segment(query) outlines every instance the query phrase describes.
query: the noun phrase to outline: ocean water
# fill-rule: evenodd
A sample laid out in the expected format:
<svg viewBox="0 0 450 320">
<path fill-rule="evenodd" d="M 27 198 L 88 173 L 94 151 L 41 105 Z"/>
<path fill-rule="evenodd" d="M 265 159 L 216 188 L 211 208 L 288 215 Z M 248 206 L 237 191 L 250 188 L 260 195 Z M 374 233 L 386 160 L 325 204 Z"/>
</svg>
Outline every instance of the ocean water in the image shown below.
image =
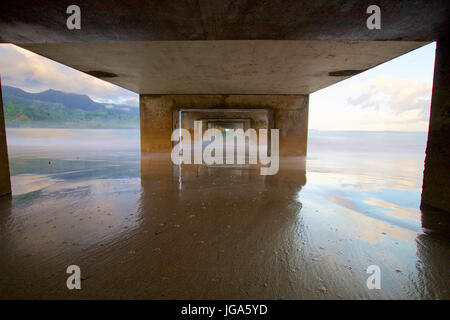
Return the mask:
<svg viewBox="0 0 450 320">
<path fill-rule="evenodd" d="M 422 229 L 420 202 L 427 134 L 412 132 L 355 132 L 309 131 L 307 158 L 281 159 L 280 172 L 274 176 L 260 176 L 259 171 L 248 168 L 173 167 L 169 159 L 159 155 L 140 155 L 138 130 L 40 129 L 6 129 L 13 194 L 11 200 L 2 200 L 0 249 L 4 254 L 0 264 L 0 271 L 8 280 L 2 283 L 2 296 L 17 297 L 67 298 L 72 296 L 57 282 L 65 283 L 64 267 L 76 262 L 86 271 L 86 288 L 80 295 L 85 298 L 168 298 L 293 299 L 312 298 L 389 299 L 449 298 L 449 242 L 428 236 Z M 382 273 L 382 290 L 369 290 L 366 285 L 368 265 L 378 265 Z"/>
<path fill-rule="evenodd" d="M 427 134 L 423 132 L 364 132 L 320 131 L 310 130 L 308 140 L 308 155 L 306 161 L 306 169 L 307 183 L 299 194 L 299 199 L 322 196 L 321 201 L 329 201 L 338 206 L 343 206 L 363 214 L 374 216 L 378 219 L 420 233 L 420 201 Z M 140 178 L 140 153 L 139 130 L 47 129 L 8 129 L 7 136 L 12 179 L 13 195 L 19 195 L 38 188 L 40 184 L 63 179 L 100 178 Z M 41 176 L 46 182 L 41 181 Z"/>
<path fill-rule="evenodd" d="M 307 166 L 307 175 L 311 183 L 306 185 L 308 191 L 325 194 L 328 201 L 332 201 L 337 205 L 346 207 L 364 215 L 369 215 L 385 222 L 420 233 L 420 206 L 427 133 L 420 132 L 339 132 L 309 131 Z"/>
</svg>

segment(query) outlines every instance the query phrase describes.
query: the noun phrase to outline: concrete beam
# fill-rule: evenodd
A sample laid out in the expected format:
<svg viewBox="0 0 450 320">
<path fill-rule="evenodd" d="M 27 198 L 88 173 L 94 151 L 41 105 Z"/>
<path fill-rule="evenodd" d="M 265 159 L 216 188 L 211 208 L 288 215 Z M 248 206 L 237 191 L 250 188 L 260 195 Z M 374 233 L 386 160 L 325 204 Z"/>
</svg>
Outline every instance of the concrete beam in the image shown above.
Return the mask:
<svg viewBox="0 0 450 320">
<path fill-rule="evenodd" d="M 26 49 L 140 94 L 183 94 L 200 95 L 223 94 L 280 95 L 284 94 L 305 95 L 329 86 L 427 44 L 426 42 L 395 41 L 328 41 L 320 40 L 290 41 L 251 40 L 247 41 L 198 41 L 94 42 L 26 44 L 18 44 Z"/>
<path fill-rule="evenodd" d="M 184 109 L 235 109 L 258 110 L 265 109 L 272 112 L 274 121 L 273 128 L 280 130 L 280 156 L 302 156 L 306 155 L 308 121 L 308 105 L 309 97 L 305 95 L 140 95 L 141 142 L 141 151 L 155 153 L 170 153 L 172 149 L 171 138 L 173 123 L 173 110 Z"/>
<path fill-rule="evenodd" d="M 8 156 L 7 148 L 6 135 L 4 115 L 2 95 L 1 88 L 1 77 L 0 80 L 0 196 L 11 193 L 11 187 Z"/>
<path fill-rule="evenodd" d="M 422 205 L 428 205 L 445 211 L 450 212 L 450 117 L 450 36 L 437 41 L 431 108 L 428 139 L 426 153 L 422 195 Z"/>
<path fill-rule="evenodd" d="M 115 0 L 94 0 L 73 2 L 73 0 L 42 0 L 38 1 L 22 0 L 2 0 L 0 4 L 0 42 L 46 43 L 52 42 L 107 41 L 242 40 L 405 40 L 434 41 L 447 33 L 450 1 L 446 0 L 355 0 L 265 1 L 243 0 L 226 1 L 222 0 L 135 0 L 131 1 Z M 66 26 L 66 7 L 77 3 L 81 9 L 81 30 L 68 30 Z M 381 30 L 370 30 L 366 27 L 367 9 L 373 3 L 381 8 Z"/>
</svg>

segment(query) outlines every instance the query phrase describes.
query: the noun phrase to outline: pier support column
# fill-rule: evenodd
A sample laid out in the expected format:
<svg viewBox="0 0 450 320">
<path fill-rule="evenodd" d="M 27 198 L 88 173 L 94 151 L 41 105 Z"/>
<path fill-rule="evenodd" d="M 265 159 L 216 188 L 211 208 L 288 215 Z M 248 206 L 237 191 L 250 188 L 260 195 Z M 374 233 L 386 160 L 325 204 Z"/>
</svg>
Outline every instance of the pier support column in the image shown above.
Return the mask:
<svg viewBox="0 0 450 320">
<path fill-rule="evenodd" d="M 284 96 L 274 108 L 274 128 L 279 129 L 280 139 L 280 156 L 306 156 L 307 150 L 308 119 L 309 103 L 309 95 L 296 95 L 292 96 Z"/>
<path fill-rule="evenodd" d="M 262 109 L 269 111 L 271 115 L 267 128 L 279 129 L 279 144 L 281 156 L 305 156 L 307 145 L 309 95 L 230 95 L 222 94 L 220 95 L 140 95 L 141 152 L 162 153 L 171 153 L 172 144 L 170 140 L 173 128 L 173 110 L 186 109 L 205 109 L 208 113 L 207 109 L 234 110 L 242 109 L 249 113 L 254 109 L 255 114 Z M 251 127 L 256 128 L 258 124 L 253 123 Z M 248 114 L 246 118 L 253 118 Z M 220 113 L 215 116 L 221 117 Z"/>
<path fill-rule="evenodd" d="M 450 71 L 450 37 L 437 41 L 431 108 L 429 128 L 422 193 L 422 205 L 428 205 L 445 211 L 450 212 L 450 133 L 450 89 L 449 85 Z"/>
<path fill-rule="evenodd" d="M 171 136 L 172 132 L 172 117 L 173 117 L 171 105 L 167 103 L 163 96 L 149 95 L 140 95 L 140 127 L 141 149 L 142 152 L 155 153 L 170 153 L 172 148 Z"/>
<path fill-rule="evenodd" d="M 1 77 L 0 80 L 0 196 L 11 193 L 11 188 L 9 167 L 9 163 L 8 158 L 6 137 L 5 124 L 3 106 L 3 102 L 1 90 Z"/>
</svg>

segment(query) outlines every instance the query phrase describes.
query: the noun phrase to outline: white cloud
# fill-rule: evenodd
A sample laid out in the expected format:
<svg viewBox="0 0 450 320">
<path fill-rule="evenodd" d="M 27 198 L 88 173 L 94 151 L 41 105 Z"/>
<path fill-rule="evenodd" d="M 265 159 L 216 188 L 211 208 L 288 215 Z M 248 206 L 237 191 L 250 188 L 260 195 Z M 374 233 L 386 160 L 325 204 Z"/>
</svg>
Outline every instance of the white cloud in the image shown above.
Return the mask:
<svg viewBox="0 0 450 320">
<path fill-rule="evenodd" d="M 430 82 L 411 79 L 403 79 L 391 76 L 380 76 L 361 86 L 361 89 L 363 93 L 355 98 L 350 97 L 348 100 L 349 104 L 353 105 L 357 105 L 363 108 L 371 107 L 374 108 L 379 108 L 386 104 L 394 113 L 399 114 L 409 110 L 424 109 L 429 109 L 432 86 Z"/>
<path fill-rule="evenodd" d="M 429 45 L 351 78 L 314 93 L 310 96 L 309 127 L 313 129 L 330 130 L 419 131 L 427 131 L 428 127 L 431 99 L 434 58 L 434 47 Z"/>
</svg>

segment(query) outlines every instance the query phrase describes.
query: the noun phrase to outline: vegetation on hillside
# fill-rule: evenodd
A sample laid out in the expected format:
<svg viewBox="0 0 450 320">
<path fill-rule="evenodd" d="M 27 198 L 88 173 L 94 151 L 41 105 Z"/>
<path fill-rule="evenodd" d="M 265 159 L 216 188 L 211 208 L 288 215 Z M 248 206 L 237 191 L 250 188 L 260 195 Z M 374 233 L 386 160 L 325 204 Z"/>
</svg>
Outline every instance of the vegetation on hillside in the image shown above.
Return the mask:
<svg viewBox="0 0 450 320">
<path fill-rule="evenodd" d="M 139 114 L 137 108 L 113 105 L 107 105 L 96 103 L 91 100 L 93 105 L 88 107 L 73 105 L 69 106 L 63 103 L 44 101 L 33 99 L 32 94 L 21 91 L 29 96 L 25 97 L 19 96 L 18 91 L 4 90 L 7 92 L 3 95 L 5 120 L 7 127 L 54 127 L 77 128 L 137 128 L 139 124 Z M 67 98 L 68 93 L 59 92 L 61 97 Z"/>
</svg>

